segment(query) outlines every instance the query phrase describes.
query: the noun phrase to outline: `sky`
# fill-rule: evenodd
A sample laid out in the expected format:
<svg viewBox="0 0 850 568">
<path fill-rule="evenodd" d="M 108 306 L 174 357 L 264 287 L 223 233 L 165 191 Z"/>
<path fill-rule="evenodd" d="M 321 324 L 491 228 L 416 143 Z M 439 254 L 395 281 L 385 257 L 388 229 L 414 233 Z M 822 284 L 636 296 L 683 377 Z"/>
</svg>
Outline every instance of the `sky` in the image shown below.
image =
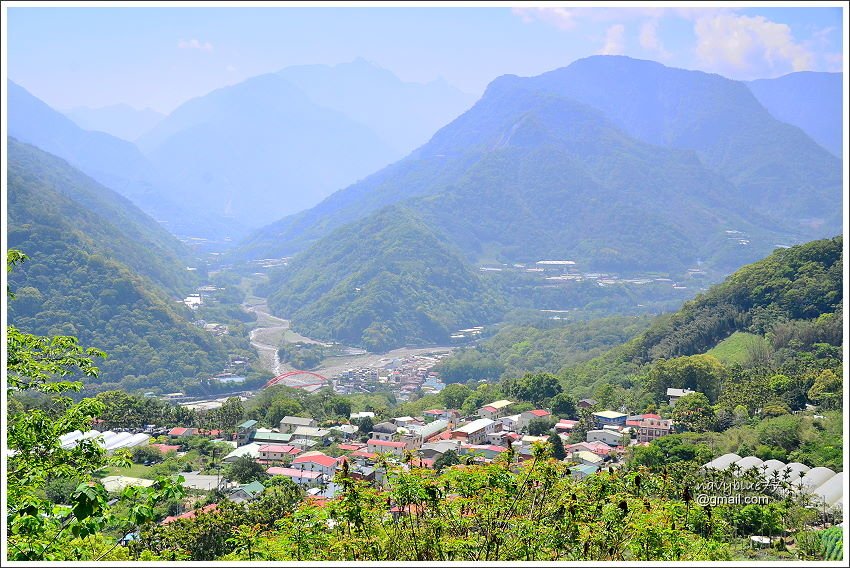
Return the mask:
<svg viewBox="0 0 850 568">
<path fill-rule="evenodd" d="M 431 6 L 378 8 L 365 6 L 301 7 L 265 4 L 258 8 L 217 5 L 185 7 L 126 6 L 98 7 L 32 7 L 31 3 L 7 2 L 5 41 L 8 77 L 60 111 L 82 106 L 98 107 L 121 103 L 168 113 L 186 100 L 256 75 L 300 64 L 338 64 L 360 57 L 389 70 L 405 81 L 428 83 L 441 77 L 461 90 L 478 96 L 492 79 L 504 74 L 535 75 L 595 54 L 619 54 L 659 61 L 669 66 L 707 71 L 742 80 L 777 77 L 794 71 L 841 71 L 844 64 L 844 15 L 838 3 L 825 7 L 719 7 L 705 2 L 701 8 L 679 8 L 661 4 L 632 8 L 609 4 L 579 5 L 549 4 L 482 7 Z"/>
</svg>

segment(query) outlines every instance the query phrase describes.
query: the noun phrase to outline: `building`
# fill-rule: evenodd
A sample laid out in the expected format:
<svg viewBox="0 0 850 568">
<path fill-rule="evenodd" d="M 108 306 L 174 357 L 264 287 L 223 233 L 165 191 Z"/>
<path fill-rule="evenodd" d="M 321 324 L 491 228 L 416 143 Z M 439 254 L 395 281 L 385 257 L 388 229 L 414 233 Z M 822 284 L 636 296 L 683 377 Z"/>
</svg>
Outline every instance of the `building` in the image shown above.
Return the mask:
<svg viewBox="0 0 850 568">
<path fill-rule="evenodd" d="M 594 399 L 586 398 L 578 401 L 577 406 L 582 409 L 585 408 L 590 408 L 595 406 L 599 403 Z"/>
<path fill-rule="evenodd" d="M 388 441 L 392 441 L 394 435 L 398 429 L 396 425 L 390 422 L 382 422 L 373 426 L 373 430 L 369 435 L 373 439 Z"/>
<path fill-rule="evenodd" d="M 403 457 L 405 450 L 414 448 L 409 448 L 407 443 L 403 441 L 396 441 L 376 439 L 370 439 L 367 443 L 367 452 L 374 454 L 385 453 L 393 455 L 397 457 Z"/>
<path fill-rule="evenodd" d="M 267 444 L 259 447 L 259 456 L 261 460 L 276 462 L 281 462 L 289 459 L 301 453 L 301 450 L 291 445 Z"/>
<path fill-rule="evenodd" d="M 285 416 L 279 423 L 279 431 L 282 433 L 292 433 L 299 427 L 316 427 L 318 423 L 315 419 L 309 418 L 289 416 Z"/>
<path fill-rule="evenodd" d="M 575 478 L 580 480 L 586 477 L 595 473 L 599 470 L 599 466 L 595 465 L 578 465 L 570 468 L 571 475 Z"/>
<path fill-rule="evenodd" d="M 291 468 L 322 473 L 330 478 L 334 475 L 338 463 L 338 459 L 317 451 L 315 452 L 307 452 L 294 458 L 290 465 Z"/>
<path fill-rule="evenodd" d="M 559 422 L 554 425 L 554 429 L 556 433 L 561 434 L 567 434 L 571 433 L 573 429 L 579 422 L 576 420 L 561 419 Z"/>
<path fill-rule="evenodd" d="M 318 471 L 312 471 L 295 468 L 279 467 L 272 467 L 267 470 L 268 475 L 282 475 L 288 477 L 299 486 L 307 487 L 320 485 L 326 482 L 328 478 Z"/>
<path fill-rule="evenodd" d="M 533 419 L 545 419 L 551 416 L 551 413 L 542 409 L 536 409 L 520 413 L 518 421 L 518 431 L 528 428 L 528 426 Z"/>
<path fill-rule="evenodd" d="M 645 418 L 640 420 L 636 428 L 637 432 L 637 441 L 641 443 L 648 442 L 670 434 L 673 428 L 672 421 L 658 418 Z"/>
<path fill-rule="evenodd" d="M 607 425 L 624 426 L 628 417 L 627 415 L 619 412 L 608 410 L 603 410 L 605 411 L 596 412 L 592 414 L 597 424 L 600 429 Z"/>
<path fill-rule="evenodd" d="M 667 396 L 669 399 L 669 404 L 674 407 L 676 403 L 681 397 L 697 392 L 686 388 L 682 389 L 678 388 L 668 388 L 666 392 Z"/>
<path fill-rule="evenodd" d="M 624 441 L 627 437 L 624 433 L 611 429 L 603 428 L 603 429 L 588 430 L 586 437 L 586 442 L 601 442 L 609 446 L 615 447 L 624 445 Z"/>
<path fill-rule="evenodd" d="M 264 491 L 265 487 L 258 481 L 251 481 L 253 482 L 237 487 L 228 497 L 228 499 L 234 502 L 239 503 L 251 500 L 255 498 Z"/>
<path fill-rule="evenodd" d="M 519 413 L 514 415 L 500 417 L 499 421 L 502 426 L 502 430 L 506 431 L 515 432 L 519 432 L 521 428 L 519 424 L 521 416 Z"/>
<path fill-rule="evenodd" d="M 257 420 L 248 420 L 237 426 L 237 445 L 243 445 L 249 443 L 251 437 L 257 428 Z"/>
<path fill-rule="evenodd" d="M 498 423 L 491 419 L 485 418 L 480 418 L 464 425 L 452 431 L 451 437 L 462 441 L 468 444 L 480 444 L 484 443 L 489 435 L 497 431 L 497 427 Z"/>
<path fill-rule="evenodd" d="M 171 429 L 168 433 L 169 437 L 176 438 L 183 438 L 197 435 L 198 429 L 196 428 L 180 427 L 176 427 Z"/>
<path fill-rule="evenodd" d="M 502 399 L 504 400 L 499 400 L 486 405 L 478 410 L 478 415 L 483 418 L 494 420 L 507 414 L 507 408 L 514 403 L 511 401 Z"/>
<path fill-rule="evenodd" d="M 578 451 L 570 454 L 569 459 L 583 465 L 589 465 L 599 467 L 604 463 L 604 459 L 596 454 L 588 451 Z"/>
<path fill-rule="evenodd" d="M 310 426 L 298 426 L 292 433 L 292 441 L 307 439 L 310 440 L 314 440 L 318 443 L 323 443 L 327 440 L 329 440 L 330 435 L 330 431 L 326 429 L 323 429 Z"/>
</svg>

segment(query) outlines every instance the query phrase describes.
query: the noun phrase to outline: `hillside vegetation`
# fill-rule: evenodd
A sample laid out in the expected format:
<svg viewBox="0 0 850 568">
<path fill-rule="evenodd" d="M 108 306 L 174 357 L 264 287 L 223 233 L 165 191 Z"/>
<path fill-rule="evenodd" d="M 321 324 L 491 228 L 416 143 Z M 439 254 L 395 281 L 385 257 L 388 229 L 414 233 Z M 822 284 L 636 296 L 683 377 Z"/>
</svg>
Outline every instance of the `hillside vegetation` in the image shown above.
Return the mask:
<svg viewBox="0 0 850 568">
<path fill-rule="evenodd" d="M 37 149 L 9 140 L 8 245 L 23 251 L 30 259 L 9 276 L 10 286 L 16 290 L 16 300 L 9 302 L 9 322 L 30 333 L 74 335 L 83 343 L 101 346 L 110 356 L 100 364 L 101 375 L 87 379 L 87 389 L 100 390 L 115 388 L 131 390 L 155 388 L 181 390 L 185 380 L 221 372 L 233 352 L 252 357 L 246 346 L 236 344 L 229 338 L 217 338 L 190 323 L 191 313 L 177 301 L 195 280 L 170 250 L 180 248 L 178 243 L 167 243 L 172 238 L 147 229 L 153 222 L 123 199 L 58 159 Z"/>
<path fill-rule="evenodd" d="M 364 346 L 373 350 L 386 350 L 409 342 L 426 343 L 447 342 L 452 330 L 492 321 L 502 312 L 499 302 L 487 289 L 476 272 L 468 267 L 459 253 L 407 210 L 395 207 L 365 220 L 351 233 L 339 232 L 307 251 L 271 280 L 268 286 L 270 307 L 276 312 L 290 315 L 294 328 L 308 336 Z M 356 239 L 349 238 L 351 234 L 361 235 Z"/>
</svg>

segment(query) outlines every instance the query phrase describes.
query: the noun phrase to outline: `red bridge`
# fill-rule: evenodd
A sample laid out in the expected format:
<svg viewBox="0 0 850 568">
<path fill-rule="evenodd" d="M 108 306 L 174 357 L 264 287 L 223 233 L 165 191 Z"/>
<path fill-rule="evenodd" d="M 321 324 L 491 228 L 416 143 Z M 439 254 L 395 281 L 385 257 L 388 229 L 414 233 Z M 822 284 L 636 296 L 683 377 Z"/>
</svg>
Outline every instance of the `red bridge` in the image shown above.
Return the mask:
<svg viewBox="0 0 850 568">
<path fill-rule="evenodd" d="M 319 382 L 314 381 L 306 382 L 302 385 L 289 385 L 295 388 L 327 382 L 329 380 L 320 374 L 308 371 L 296 370 L 292 370 L 277 376 L 268 381 L 263 387 L 266 388 L 279 384 L 289 378 L 300 375 L 309 375 L 319 380 Z"/>
</svg>

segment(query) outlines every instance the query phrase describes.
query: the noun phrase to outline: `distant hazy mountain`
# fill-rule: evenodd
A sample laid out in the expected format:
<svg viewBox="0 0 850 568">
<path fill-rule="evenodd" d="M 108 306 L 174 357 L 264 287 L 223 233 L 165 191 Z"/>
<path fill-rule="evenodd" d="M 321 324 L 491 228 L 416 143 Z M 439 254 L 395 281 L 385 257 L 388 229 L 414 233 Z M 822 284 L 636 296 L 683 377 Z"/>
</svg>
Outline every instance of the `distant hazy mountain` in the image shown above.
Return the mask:
<svg viewBox="0 0 850 568">
<path fill-rule="evenodd" d="M 812 72 L 807 71 L 792 73 L 778 78 L 749 81 L 747 85 L 762 105 L 778 119 L 800 128 L 813 139 L 836 156 L 842 157 L 842 140 L 844 122 L 841 118 L 844 97 L 842 73 Z"/>
<path fill-rule="evenodd" d="M 404 82 L 391 72 L 359 58 L 352 62 L 335 65 L 307 65 L 284 68 L 279 74 L 294 84 L 316 103 L 341 112 L 372 129 L 397 152 L 397 157 L 403 156 L 424 143 L 440 128 L 469 108 L 476 100 L 475 96 L 462 92 L 441 79 L 425 84 Z"/>
<path fill-rule="evenodd" d="M 8 134 L 23 142 L 30 144 L 66 160 L 72 165 L 102 184 L 128 198 L 148 214 L 164 224 L 173 233 L 192 233 L 197 226 L 212 225 L 208 221 L 200 220 L 196 223 L 184 210 L 168 197 L 166 182 L 157 174 L 152 164 L 145 158 L 134 144 L 102 132 L 84 130 L 67 117 L 52 108 L 15 83 L 8 81 Z"/>
<path fill-rule="evenodd" d="M 83 129 L 101 131 L 125 140 L 133 141 L 156 125 L 156 124 L 166 116 L 149 108 L 139 110 L 125 104 L 117 104 L 99 108 L 79 107 L 65 111 L 64 114 L 70 118 Z"/>
<path fill-rule="evenodd" d="M 17 298 L 9 303 L 8 321 L 26 331 L 38 334 L 68 334 L 78 337 L 82 346 L 103 348 L 109 358 L 96 363 L 102 372 L 98 378 L 85 380 L 96 389 L 119 388 L 126 390 L 180 387 L 187 378 L 212 374 L 221 370 L 228 361 L 230 341 L 220 339 L 189 323 L 190 312 L 176 301 L 196 285 L 184 262 L 175 254 L 182 246 L 123 198 L 70 166 L 67 162 L 31 146 L 8 139 L 8 247 L 20 249 L 31 258 L 9 274 L 10 286 Z"/>
<path fill-rule="evenodd" d="M 713 75 L 667 68 L 659 64 L 616 57 L 594 57 L 534 78 L 502 77 L 492 82 L 480 101 L 407 158 L 334 195 L 316 207 L 256 233 L 243 249 L 256 258 L 291 254 L 313 244 L 269 285 L 272 309 L 294 317 L 294 326 L 334 339 L 342 328 L 365 330 L 369 318 L 339 318 L 350 297 L 306 280 L 307 273 L 320 282 L 329 273 L 335 283 L 356 277 L 361 264 L 340 253 L 368 240 L 372 257 L 381 258 L 399 246 L 392 233 L 376 232 L 402 204 L 407 222 L 422 225 L 465 255 L 464 262 L 529 262 L 549 258 L 576 260 L 583 269 L 627 273 L 666 272 L 680 274 L 699 261 L 714 271 L 729 272 L 770 252 L 778 244 L 791 244 L 841 231 L 841 163 L 797 128 L 776 120 L 759 104 L 744 84 Z M 442 297 L 444 309 L 453 311 L 467 299 L 462 294 L 451 296 L 435 282 L 404 305 L 415 307 L 429 297 Z M 424 334 L 399 327 L 395 343 L 420 340 Z M 385 294 L 407 294 L 403 287 Z"/>
<path fill-rule="evenodd" d="M 394 153 L 372 130 L 339 112 L 318 105 L 282 76 L 271 74 L 252 78 L 236 85 L 223 88 L 184 103 L 137 142 L 175 189 L 174 199 L 220 216 L 231 218 L 240 228 L 255 227 L 310 206 L 333 191 L 385 165 L 393 159 Z"/>
<path fill-rule="evenodd" d="M 590 57 L 561 69 L 532 78 L 500 77 L 491 84 L 479 103 L 440 131 L 429 142 L 408 157 L 335 194 L 312 209 L 272 224 L 256 233 L 243 244 L 246 256 L 266 257 L 291 254 L 342 225 L 387 205 L 420 195 L 437 194 L 450 187 L 466 187 L 468 196 L 485 195 L 508 183 L 515 185 L 514 195 L 533 200 L 532 186 L 565 192 L 566 185 L 557 176 L 568 178 L 574 170 L 592 168 L 588 180 L 603 188 L 607 177 L 609 196 L 581 184 L 586 199 L 575 201 L 586 213 L 612 220 L 629 212 L 628 198 L 643 204 L 645 218 L 666 217 L 670 202 L 658 194 L 667 186 L 673 203 L 686 198 L 691 208 L 702 207 L 739 218 L 738 224 L 754 223 L 803 240 L 833 234 L 841 228 L 841 163 L 798 129 L 772 118 L 743 84 L 705 73 L 668 68 L 656 63 L 620 57 Z M 593 152 L 593 160 L 565 161 L 561 172 L 548 161 L 532 162 L 519 174 L 520 163 L 499 153 L 507 146 L 516 147 L 512 156 L 518 158 L 532 146 L 551 149 L 546 139 L 566 141 L 573 155 Z M 488 225 L 491 232 L 495 203 L 503 203 L 503 215 L 519 215 L 514 203 L 481 199 L 480 206 L 493 214 L 475 216 L 479 221 L 469 226 Z M 692 239 L 708 227 L 705 222 L 684 217 L 673 223 Z M 549 208 L 539 199 L 529 215 L 537 220 L 566 207 L 563 194 Z M 475 209 L 457 208 L 434 222 L 466 219 Z M 486 178 L 475 177 L 476 169 L 502 160 L 502 173 L 490 172 Z M 558 223 L 546 225 L 537 243 L 552 242 L 548 237 L 563 231 Z M 585 111 L 575 113 L 579 101 L 609 123 L 604 128 Z M 612 199 L 623 202 L 625 209 L 613 210 L 605 205 Z M 677 160 L 686 167 L 665 167 L 664 160 Z M 630 233 L 614 227 L 609 240 Z M 722 192 L 705 188 L 726 184 Z M 546 97 L 561 102 L 546 107 Z M 644 239 L 664 231 L 646 231 Z M 648 181 L 640 187 L 633 182 L 641 178 Z M 589 243 L 588 251 L 602 249 Z M 617 181 L 614 173 L 627 174 Z M 663 182 L 650 181 L 657 175 Z"/>
<path fill-rule="evenodd" d="M 87 210 L 84 218 L 78 219 L 78 229 L 99 242 L 99 246 L 111 251 L 110 256 L 123 263 L 136 272 L 147 277 L 164 291 L 179 296 L 197 284 L 193 274 L 185 269 L 192 255 L 183 244 L 126 198 L 98 183 L 60 158 L 10 137 L 7 142 L 10 161 L 10 185 L 17 191 L 37 187 L 45 187 Z M 103 229 L 89 219 L 110 220 Z M 40 201 L 26 205 L 35 209 L 48 206 Z M 120 236 L 105 232 L 112 227 L 120 228 Z M 10 214 L 21 210 L 22 206 L 11 209 Z M 19 202 L 19 194 L 14 194 L 15 202 Z"/>
</svg>

